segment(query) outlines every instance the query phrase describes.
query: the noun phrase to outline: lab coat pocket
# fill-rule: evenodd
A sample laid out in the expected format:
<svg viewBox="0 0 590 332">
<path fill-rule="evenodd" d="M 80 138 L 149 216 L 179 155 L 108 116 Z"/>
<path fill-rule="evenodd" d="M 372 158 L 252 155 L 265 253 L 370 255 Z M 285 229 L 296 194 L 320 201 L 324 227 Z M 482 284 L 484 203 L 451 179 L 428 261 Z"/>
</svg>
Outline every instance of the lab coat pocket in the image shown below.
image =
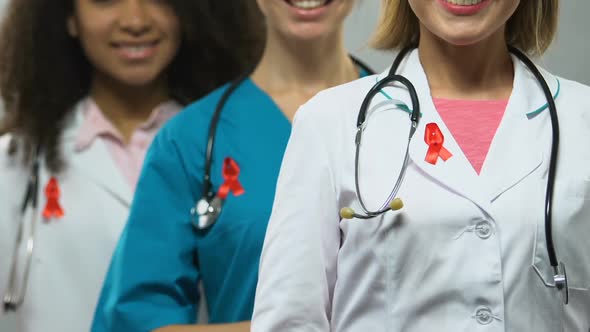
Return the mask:
<svg viewBox="0 0 590 332">
<path fill-rule="evenodd" d="M 569 304 L 564 307 L 564 320 L 563 331 L 567 332 L 590 331 L 590 316 L 589 312 L 590 304 L 590 291 L 586 290 L 570 289 Z"/>
<path fill-rule="evenodd" d="M 588 291 L 590 287 L 590 243 L 590 195 L 590 181 L 577 178 L 569 178 L 555 181 L 554 199 L 552 227 L 554 243 L 558 260 L 566 265 L 569 287 L 579 291 Z M 554 273 L 549 261 L 547 249 L 547 244 L 543 214 L 539 212 L 536 227 L 536 234 L 534 247 L 533 266 L 538 275 L 547 286 L 554 284 L 553 277 Z M 542 191 L 544 197 L 546 182 L 544 179 L 537 188 Z"/>
</svg>

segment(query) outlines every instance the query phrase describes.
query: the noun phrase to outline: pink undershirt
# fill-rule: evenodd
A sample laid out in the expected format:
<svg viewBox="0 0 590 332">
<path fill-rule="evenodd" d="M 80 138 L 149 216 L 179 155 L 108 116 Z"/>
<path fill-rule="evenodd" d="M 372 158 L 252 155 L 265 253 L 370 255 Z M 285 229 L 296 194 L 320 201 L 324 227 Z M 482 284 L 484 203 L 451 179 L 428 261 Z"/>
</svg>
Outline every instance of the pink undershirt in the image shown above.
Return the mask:
<svg viewBox="0 0 590 332">
<path fill-rule="evenodd" d="M 96 139 L 103 141 L 112 157 L 116 165 L 133 190 L 134 190 L 138 179 L 145 156 L 147 150 L 159 128 L 169 119 L 181 109 L 180 105 L 173 101 L 166 102 L 161 104 L 153 110 L 148 120 L 135 129 L 128 143 L 125 143 L 120 133 L 112 123 L 105 116 L 94 101 L 88 97 L 82 104 L 84 116 L 83 123 L 78 132 L 76 139 L 76 151 L 82 151 L 90 147 Z"/>
<path fill-rule="evenodd" d="M 459 100 L 439 98 L 433 98 L 434 104 L 442 119 L 465 155 L 477 173 L 479 174 L 490 147 L 493 138 L 498 128 L 507 106 L 508 100 Z"/>
</svg>

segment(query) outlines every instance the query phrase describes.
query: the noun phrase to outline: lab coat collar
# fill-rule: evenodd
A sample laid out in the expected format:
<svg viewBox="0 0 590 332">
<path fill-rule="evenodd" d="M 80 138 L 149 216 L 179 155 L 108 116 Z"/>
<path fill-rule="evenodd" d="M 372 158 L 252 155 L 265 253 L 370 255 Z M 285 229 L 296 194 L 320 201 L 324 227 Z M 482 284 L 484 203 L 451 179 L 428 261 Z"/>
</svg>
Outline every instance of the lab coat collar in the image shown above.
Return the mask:
<svg viewBox="0 0 590 332">
<path fill-rule="evenodd" d="M 128 207 L 130 206 L 133 194 L 130 186 L 116 166 L 106 147 L 100 140 L 91 145 L 88 149 L 76 149 L 76 139 L 81 129 L 84 122 L 84 113 L 83 100 L 75 106 L 70 118 L 70 124 L 64 132 L 63 139 L 64 153 L 68 155 L 67 160 L 71 161 L 68 166 L 71 171 L 81 173 L 95 183 L 114 196 L 124 205 Z"/>
<path fill-rule="evenodd" d="M 470 200 L 491 216 L 491 202 L 505 191 L 518 183 L 541 165 L 544 152 L 547 144 L 538 141 L 539 132 L 536 127 L 549 117 L 548 112 L 541 112 L 535 116 L 526 116 L 531 112 L 537 110 L 546 104 L 545 96 L 531 72 L 517 58 L 513 57 L 515 75 L 513 91 L 508 103 L 507 109 L 499 127 L 479 177 L 475 171 L 439 115 L 433 103 L 426 75 L 420 62 L 418 49 L 411 52 L 401 64 L 398 72 L 410 80 L 416 88 L 420 104 L 422 116 L 419 125 L 410 145 L 410 153 L 411 161 L 434 180 L 440 183 L 452 192 Z M 428 123 L 436 123 L 445 137 L 444 146 L 454 155 L 445 162 L 439 158 L 435 166 L 425 161 L 428 148 L 423 136 Z M 396 84 L 383 89 L 391 98 L 399 100 L 412 109 L 409 95 L 402 85 Z M 558 82 L 555 77 L 543 72 L 553 93 L 557 92 Z M 379 81 L 387 75 L 389 69 L 378 76 Z M 376 98 L 387 100 L 383 95 Z"/>
<path fill-rule="evenodd" d="M 543 161 L 548 159 L 552 145 L 551 124 L 550 116 L 547 107 L 547 100 L 538 81 L 526 66 L 513 55 L 515 74 L 512 94 L 509 100 L 506 112 L 493 141 L 482 169 L 482 173 L 490 189 L 489 197 L 492 201 L 496 199 L 503 193 L 523 180 L 538 168 L 543 167 L 542 172 L 547 172 L 548 164 L 543 165 Z M 560 87 L 559 79 L 540 68 L 543 76 L 557 102 Z"/>
<path fill-rule="evenodd" d="M 539 115 L 548 113 L 547 104 L 544 94 L 540 85 L 532 73 L 528 69 L 515 55 L 511 55 L 515 72 L 514 87 L 520 87 L 517 92 L 525 92 L 530 99 L 531 103 L 529 108 L 521 110 L 525 116 L 529 119 L 535 118 Z M 418 49 L 413 49 L 405 58 L 401 63 L 397 73 L 400 73 L 408 78 L 417 86 L 411 76 L 418 80 L 421 79 L 420 83 L 424 84 L 428 92 L 428 98 L 432 99 L 427 79 L 420 61 Z M 556 101 L 559 97 L 561 88 L 559 79 L 539 66 L 538 68 L 549 87 Z M 406 92 L 395 96 L 394 99 L 398 99 L 411 107 L 410 97 Z M 389 74 L 390 66 L 377 76 L 376 82 L 384 78 Z M 528 85 L 523 89 L 518 83 L 533 84 Z M 423 98 L 419 90 L 418 97 Z M 424 108 L 422 100 L 420 100 L 422 109 Z M 402 85 L 396 84 L 397 88 Z"/>
</svg>

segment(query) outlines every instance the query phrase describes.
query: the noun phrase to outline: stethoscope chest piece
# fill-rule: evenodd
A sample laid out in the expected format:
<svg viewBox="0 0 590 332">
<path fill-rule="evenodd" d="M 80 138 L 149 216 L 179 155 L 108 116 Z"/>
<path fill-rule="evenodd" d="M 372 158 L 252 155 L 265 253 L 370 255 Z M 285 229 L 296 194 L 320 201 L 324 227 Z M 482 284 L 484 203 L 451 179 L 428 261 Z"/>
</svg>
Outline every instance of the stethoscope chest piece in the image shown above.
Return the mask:
<svg viewBox="0 0 590 332">
<path fill-rule="evenodd" d="M 555 287 L 561 292 L 563 303 L 567 305 L 569 302 L 569 293 L 568 280 L 566 268 L 564 264 L 560 263 L 558 268 L 556 268 L 554 277 Z"/>
<path fill-rule="evenodd" d="M 6 313 L 13 311 L 16 311 L 18 306 L 16 303 L 16 299 L 14 298 L 13 298 L 12 294 L 6 294 L 3 299 L 3 312 Z"/>
<path fill-rule="evenodd" d="M 200 230 L 206 229 L 213 225 L 216 221 L 221 211 L 223 200 L 216 196 L 209 200 L 205 198 L 201 198 L 197 203 L 193 209 L 191 209 L 192 222 L 194 227 Z"/>
</svg>

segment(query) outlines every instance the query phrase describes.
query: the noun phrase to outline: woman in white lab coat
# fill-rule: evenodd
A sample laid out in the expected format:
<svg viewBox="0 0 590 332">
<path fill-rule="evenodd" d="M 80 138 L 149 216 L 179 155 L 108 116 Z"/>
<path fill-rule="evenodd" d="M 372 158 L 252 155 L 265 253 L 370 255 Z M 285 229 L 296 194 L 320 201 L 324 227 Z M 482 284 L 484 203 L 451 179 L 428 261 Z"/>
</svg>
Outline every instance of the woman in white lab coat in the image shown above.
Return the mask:
<svg viewBox="0 0 590 332">
<path fill-rule="evenodd" d="M 361 219 L 362 209 L 355 187 L 355 140 L 360 106 L 370 89 L 388 74 L 374 75 L 321 93 L 299 109 L 280 174 L 275 202 L 263 249 L 252 327 L 252 331 L 372 331 L 586 331 L 590 330 L 590 153 L 585 143 L 590 139 L 590 88 L 540 70 L 555 100 L 561 131 L 553 198 L 553 237 L 558 261 L 567 268 L 568 287 L 554 281 L 554 271 L 549 261 L 544 223 L 545 195 L 552 142 L 552 131 L 547 99 L 539 83 L 525 63 L 509 52 L 508 44 L 532 55 L 540 54 L 549 46 L 556 26 L 558 1 L 478 0 L 469 2 L 452 0 L 386 0 L 376 43 L 383 48 L 403 48 L 418 43 L 404 58 L 397 72 L 413 82 L 421 108 L 418 127 L 409 147 L 409 160 L 404 180 L 398 193 L 395 209 L 369 219 Z M 396 83 L 379 90 L 368 107 L 360 148 L 359 169 L 360 194 L 368 210 L 377 210 L 390 194 L 403 164 L 410 124 L 407 112 L 414 109 L 407 88 Z M 563 297 L 566 289 L 570 291 L 567 306 Z"/>
<path fill-rule="evenodd" d="M 226 81 L 232 79 L 253 62 L 256 54 L 246 54 L 255 44 L 239 16 L 248 12 L 229 6 L 218 6 L 217 1 L 71 0 L 15 0 L 10 2 L 0 42 L 0 85 L 7 112 L 0 139 L 0 294 L 5 302 L 0 317 L 14 310 L 19 331 L 89 331 L 101 285 L 113 251 L 126 220 L 136 181 L 147 147 L 158 128 L 185 104 L 202 96 Z M 225 27 L 244 31 L 236 40 L 220 39 Z M 22 206 L 31 175 L 37 178 L 36 185 L 23 212 Z M 215 17 L 233 18 L 237 20 L 217 25 Z M 27 248 L 34 243 L 31 260 L 27 259 Z M 23 232 L 18 232 L 21 221 L 25 221 Z M 22 244 L 15 248 L 18 238 Z"/>
</svg>

